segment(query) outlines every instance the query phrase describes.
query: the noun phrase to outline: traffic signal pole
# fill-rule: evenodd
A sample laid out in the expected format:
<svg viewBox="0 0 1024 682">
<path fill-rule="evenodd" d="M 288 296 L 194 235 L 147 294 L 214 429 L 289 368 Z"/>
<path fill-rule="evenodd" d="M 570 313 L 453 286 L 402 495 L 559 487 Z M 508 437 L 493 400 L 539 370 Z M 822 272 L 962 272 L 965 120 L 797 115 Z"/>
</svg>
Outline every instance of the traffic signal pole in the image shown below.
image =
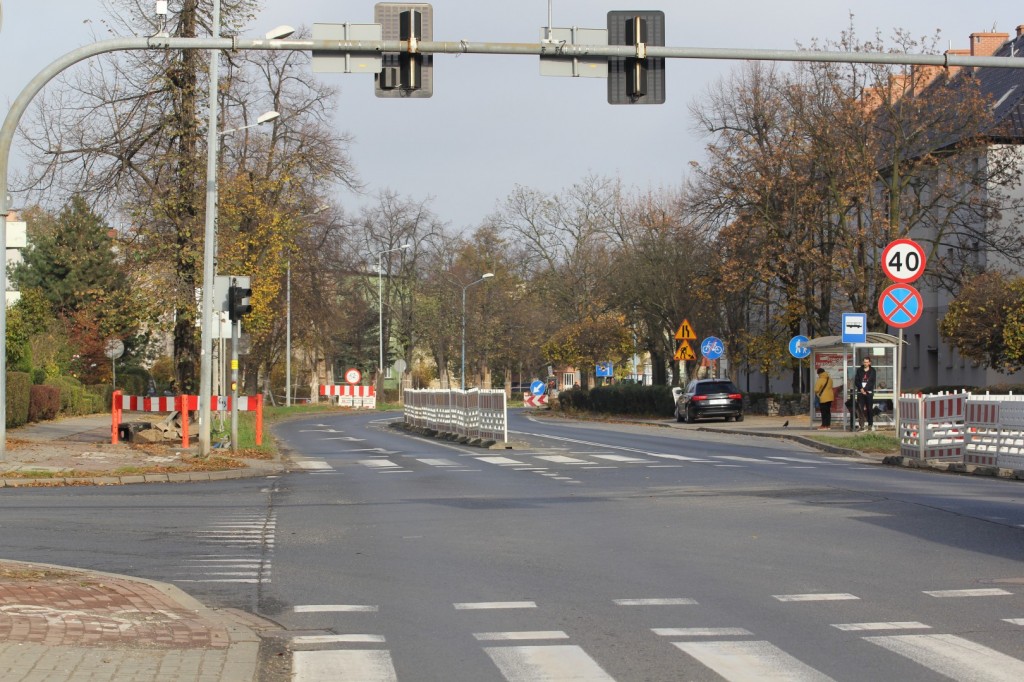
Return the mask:
<svg viewBox="0 0 1024 682">
<path fill-rule="evenodd" d="M 557 43 L 506 43 L 461 41 L 341 40 L 242 39 L 237 37 L 221 38 L 177 38 L 154 36 L 103 40 L 71 51 L 51 63 L 30 80 L 11 105 L 0 129 L 0 241 L 7 250 L 7 217 L 12 206 L 8 196 L 11 147 L 18 127 L 31 102 L 47 83 L 68 68 L 91 57 L 119 51 L 228 50 L 314 51 L 339 54 L 376 55 L 384 52 L 418 54 L 475 54 L 524 55 L 573 58 L 596 57 L 696 59 L 888 64 L 893 65 L 927 65 L 941 67 L 979 67 L 1024 68 L 1024 59 L 1014 59 L 946 54 L 936 55 L 881 53 L 715 48 L 686 48 L 639 45 L 576 45 Z M 0 461 L 6 460 L 6 304 L 0 306 Z M 209 447 L 210 419 L 206 418 L 201 425 L 200 442 Z M 204 293 L 202 328 L 207 329 L 212 322 Z M 204 348 L 200 351 L 208 356 L 212 351 L 209 334 L 204 334 Z M 0 291 L 6 292 L 6 271 L 0 267 Z M 199 399 L 209 407 L 211 396 L 207 394 Z M 206 392 L 210 391 L 210 382 L 206 381 Z M 41 41 L 50 42 L 50 38 L 43 36 Z"/>
</svg>

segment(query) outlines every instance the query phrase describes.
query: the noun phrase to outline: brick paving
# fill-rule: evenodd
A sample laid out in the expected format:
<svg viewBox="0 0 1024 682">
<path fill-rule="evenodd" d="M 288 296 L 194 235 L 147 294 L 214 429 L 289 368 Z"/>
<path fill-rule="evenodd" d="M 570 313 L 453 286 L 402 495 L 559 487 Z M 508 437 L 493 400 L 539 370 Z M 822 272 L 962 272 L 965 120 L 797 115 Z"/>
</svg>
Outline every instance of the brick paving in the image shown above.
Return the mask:
<svg viewBox="0 0 1024 682">
<path fill-rule="evenodd" d="M 251 627 L 253 619 L 241 619 L 230 612 L 211 610 L 171 585 L 119 576 L 0 560 L 0 681 L 14 682 L 254 682 L 258 664 L 259 636 Z"/>
</svg>

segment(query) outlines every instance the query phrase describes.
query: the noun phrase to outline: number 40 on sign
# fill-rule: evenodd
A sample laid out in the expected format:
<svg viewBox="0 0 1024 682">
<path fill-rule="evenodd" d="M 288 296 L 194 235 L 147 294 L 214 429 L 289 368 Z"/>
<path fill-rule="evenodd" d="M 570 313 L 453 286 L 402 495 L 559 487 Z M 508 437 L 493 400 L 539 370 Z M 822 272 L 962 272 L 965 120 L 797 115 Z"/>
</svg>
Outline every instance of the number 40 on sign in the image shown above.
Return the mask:
<svg viewBox="0 0 1024 682">
<path fill-rule="evenodd" d="M 905 284 L 915 281 L 923 274 L 926 263 L 926 257 L 924 251 L 920 245 L 911 239 L 897 239 L 888 244 L 882 252 L 881 263 L 885 275 L 892 281 Z"/>
</svg>

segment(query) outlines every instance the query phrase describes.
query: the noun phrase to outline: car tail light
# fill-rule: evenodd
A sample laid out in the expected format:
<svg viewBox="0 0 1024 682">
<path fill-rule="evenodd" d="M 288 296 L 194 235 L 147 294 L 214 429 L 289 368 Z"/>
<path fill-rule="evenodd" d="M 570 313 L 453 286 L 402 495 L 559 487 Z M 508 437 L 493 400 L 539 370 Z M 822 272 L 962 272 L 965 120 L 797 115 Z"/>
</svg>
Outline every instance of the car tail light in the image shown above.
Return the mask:
<svg viewBox="0 0 1024 682">
<path fill-rule="evenodd" d="M 742 394 L 738 393 L 728 394 L 728 398 L 734 400 L 742 400 Z"/>
<path fill-rule="evenodd" d="M 703 401 L 708 400 L 708 396 L 706 395 L 694 395 L 691 399 L 691 401 Z"/>
</svg>

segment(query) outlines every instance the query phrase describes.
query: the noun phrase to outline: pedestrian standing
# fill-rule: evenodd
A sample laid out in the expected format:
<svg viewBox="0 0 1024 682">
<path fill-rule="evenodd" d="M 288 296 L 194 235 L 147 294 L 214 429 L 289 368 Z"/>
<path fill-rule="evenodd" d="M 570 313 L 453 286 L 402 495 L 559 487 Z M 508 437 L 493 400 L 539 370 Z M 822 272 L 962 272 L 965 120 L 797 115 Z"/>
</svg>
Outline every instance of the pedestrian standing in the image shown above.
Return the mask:
<svg viewBox="0 0 1024 682">
<path fill-rule="evenodd" d="M 860 431 L 873 430 L 873 397 L 876 381 L 876 370 L 872 367 L 870 358 L 866 357 L 862 361 L 862 366 L 857 369 L 854 378 L 854 386 L 857 392 L 857 402 L 858 422 Z"/>
<path fill-rule="evenodd" d="M 831 376 L 825 369 L 818 367 L 817 372 L 818 376 L 814 388 L 814 392 L 819 409 L 821 413 L 821 425 L 819 429 L 828 431 L 831 427 L 831 405 L 834 399 L 834 388 Z"/>
</svg>

